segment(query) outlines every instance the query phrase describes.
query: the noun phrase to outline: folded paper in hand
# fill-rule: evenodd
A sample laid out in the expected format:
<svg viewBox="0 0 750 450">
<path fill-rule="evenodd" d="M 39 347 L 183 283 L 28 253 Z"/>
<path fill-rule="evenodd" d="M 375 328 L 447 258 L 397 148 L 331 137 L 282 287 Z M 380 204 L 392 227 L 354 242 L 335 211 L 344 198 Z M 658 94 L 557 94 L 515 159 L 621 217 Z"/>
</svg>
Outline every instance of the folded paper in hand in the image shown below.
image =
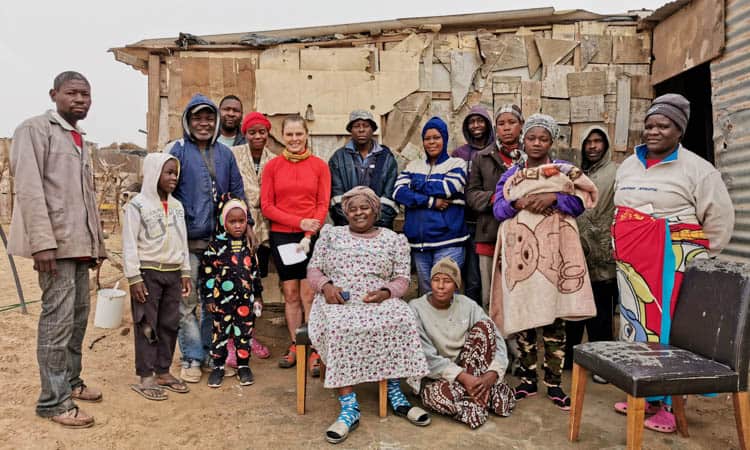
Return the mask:
<svg viewBox="0 0 750 450">
<path fill-rule="evenodd" d="M 287 266 L 290 266 L 304 261 L 307 256 L 305 252 L 298 248 L 299 243 L 287 243 L 289 244 L 284 244 L 277 247 L 279 254 L 283 264 Z"/>
</svg>

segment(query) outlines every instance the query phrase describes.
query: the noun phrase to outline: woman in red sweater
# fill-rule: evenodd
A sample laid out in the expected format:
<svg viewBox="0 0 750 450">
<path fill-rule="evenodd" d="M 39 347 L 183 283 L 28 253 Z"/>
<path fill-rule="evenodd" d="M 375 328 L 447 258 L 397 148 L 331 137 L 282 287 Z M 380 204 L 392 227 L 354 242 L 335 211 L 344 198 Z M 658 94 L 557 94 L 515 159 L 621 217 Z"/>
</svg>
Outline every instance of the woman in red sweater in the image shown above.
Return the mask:
<svg viewBox="0 0 750 450">
<path fill-rule="evenodd" d="M 292 343 L 287 352 L 279 361 L 279 366 L 283 368 L 293 367 L 297 362 L 294 344 L 296 330 L 309 313 L 314 293 L 306 279 L 306 270 L 315 237 L 325 221 L 330 200 L 331 178 L 328 166 L 323 160 L 314 156 L 307 147 L 308 129 L 305 120 L 299 116 L 285 118 L 282 124 L 282 135 L 286 147 L 281 156 L 268 162 L 263 170 L 261 188 L 261 212 L 270 222 L 270 240 L 272 255 L 280 277 L 285 301 L 285 316 Z M 310 357 L 310 366 L 313 376 L 318 376 L 320 371 L 320 358 L 314 350 Z M 284 250 L 290 247 L 298 252 L 305 252 L 304 260 L 290 264 L 289 257 Z M 281 254 L 286 254 L 288 264 L 284 264 Z"/>
</svg>

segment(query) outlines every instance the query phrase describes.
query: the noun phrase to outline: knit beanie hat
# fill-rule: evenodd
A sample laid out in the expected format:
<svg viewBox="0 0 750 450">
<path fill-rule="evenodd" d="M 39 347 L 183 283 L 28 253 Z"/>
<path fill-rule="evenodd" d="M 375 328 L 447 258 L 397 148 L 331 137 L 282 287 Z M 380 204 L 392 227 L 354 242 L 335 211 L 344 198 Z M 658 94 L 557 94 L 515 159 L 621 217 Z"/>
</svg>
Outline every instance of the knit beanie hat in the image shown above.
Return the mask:
<svg viewBox="0 0 750 450">
<path fill-rule="evenodd" d="M 531 128 L 538 127 L 542 127 L 548 131 L 553 141 L 556 140 L 559 132 L 559 128 L 555 119 L 548 115 L 536 113 L 531 115 L 524 123 L 522 130 L 522 135 L 525 135 Z"/>
<path fill-rule="evenodd" d="M 440 274 L 444 274 L 450 277 L 455 283 L 457 288 L 460 288 L 461 284 L 461 272 L 459 267 L 455 261 L 449 257 L 445 257 L 441 259 L 432 267 L 430 276 L 431 280 L 435 275 Z"/>
<path fill-rule="evenodd" d="M 271 129 L 271 124 L 269 120 L 262 113 L 256 112 L 251 112 L 244 116 L 241 126 L 241 131 L 244 136 L 248 129 L 254 125 L 259 124 L 263 125 L 269 132 Z"/>
<path fill-rule="evenodd" d="M 690 103 L 686 98 L 679 94 L 673 94 L 665 94 L 654 99 L 645 116 L 644 121 L 651 115 L 656 114 L 660 114 L 665 116 L 672 120 L 682 132 L 684 135 L 690 114 Z"/>
</svg>

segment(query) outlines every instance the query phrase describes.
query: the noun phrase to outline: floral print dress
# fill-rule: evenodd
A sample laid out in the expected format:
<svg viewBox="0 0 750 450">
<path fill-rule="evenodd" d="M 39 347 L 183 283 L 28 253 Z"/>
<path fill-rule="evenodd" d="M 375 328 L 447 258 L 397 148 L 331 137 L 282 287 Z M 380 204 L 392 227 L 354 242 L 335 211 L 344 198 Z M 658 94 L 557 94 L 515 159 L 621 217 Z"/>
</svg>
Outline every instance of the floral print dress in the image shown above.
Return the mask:
<svg viewBox="0 0 750 450">
<path fill-rule="evenodd" d="M 336 388 L 389 379 L 424 376 L 429 372 L 422 349 L 414 313 L 402 299 L 392 298 L 377 304 L 364 304 L 363 299 L 368 292 L 379 290 L 398 277 L 410 278 L 410 252 L 406 237 L 381 227 L 373 238 L 352 234 L 347 226 L 325 226 L 321 233 L 308 268 L 318 269 L 337 286 L 350 293 L 350 300 L 344 305 L 326 303 L 324 296 L 320 291 L 314 299 L 308 326 L 310 339 L 327 366 L 324 384 L 325 388 Z"/>
</svg>

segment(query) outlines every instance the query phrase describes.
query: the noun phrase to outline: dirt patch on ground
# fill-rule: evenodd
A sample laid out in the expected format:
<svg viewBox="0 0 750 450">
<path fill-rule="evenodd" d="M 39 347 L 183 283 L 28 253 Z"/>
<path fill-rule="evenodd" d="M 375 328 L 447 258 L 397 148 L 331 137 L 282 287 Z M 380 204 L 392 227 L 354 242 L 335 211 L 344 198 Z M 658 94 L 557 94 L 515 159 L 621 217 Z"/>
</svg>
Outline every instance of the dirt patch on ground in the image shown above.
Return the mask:
<svg viewBox="0 0 750 450">
<path fill-rule="evenodd" d="M 334 392 L 325 390 L 317 379 L 308 382 L 308 413 L 302 417 L 295 413 L 295 374 L 293 369 L 278 369 L 275 361 L 287 344 L 285 327 L 279 312 L 263 314 L 258 327 L 259 337 L 272 348 L 272 359 L 251 361 L 256 380 L 254 385 L 241 388 L 234 379 L 228 379 L 220 389 L 210 389 L 203 383 L 190 385 L 192 392 L 184 395 L 171 393 L 168 402 L 148 402 L 130 390 L 128 385 L 135 382 L 132 331 L 124 336 L 122 330 L 132 326 L 128 309 L 120 329 L 108 330 L 93 327 L 95 296 L 93 294 L 89 327 L 84 344 L 84 377 L 87 383 L 102 388 L 105 398 L 102 403 L 80 405 L 96 417 L 96 426 L 86 430 L 67 430 L 35 416 L 34 407 L 39 391 L 38 369 L 35 356 L 36 326 L 40 309 L 39 302 L 29 304 L 29 315 L 22 315 L 18 308 L 0 313 L 0 384 L 4 387 L 0 399 L 0 447 L 17 449 L 112 448 L 330 448 L 323 438 L 324 430 L 338 415 L 338 404 Z M 588 383 L 580 442 L 573 446 L 567 442 L 568 414 L 557 409 L 542 395 L 521 402 L 510 418 L 494 418 L 475 432 L 444 417 L 435 417 L 429 428 L 417 428 L 390 413 L 384 420 L 377 417 L 377 390 L 374 384 L 357 387 L 363 416 L 360 428 L 339 448 L 396 449 L 472 448 L 558 449 L 622 448 L 625 444 L 625 418 L 612 411 L 612 403 L 624 398 L 615 387 Z M 730 396 L 722 395 L 715 398 L 691 397 L 686 408 L 691 437 L 687 438 L 644 431 L 644 447 L 657 449 L 739 448 Z M 15 289 L 5 253 L 0 249 L 0 307 L 17 303 Z M 33 302 L 40 296 L 35 274 L 28 259 L 17 261 L 27 299 Z M 101 280 L 109 288 L 121 275 L 108 264 L 103 267 Z M 266 296 L 269 301 L 279 300 L 278 292 L 269 281 Z M 118 242 L 107 240 L 108 247 L 115 250 Z M 568 391 L 570 373 L 566 372 L 564 386 Z M 173 373 L 179 374 L 176 354 Z M 104 335 L 90 351 L 89 344 Z"/>
</svg>

